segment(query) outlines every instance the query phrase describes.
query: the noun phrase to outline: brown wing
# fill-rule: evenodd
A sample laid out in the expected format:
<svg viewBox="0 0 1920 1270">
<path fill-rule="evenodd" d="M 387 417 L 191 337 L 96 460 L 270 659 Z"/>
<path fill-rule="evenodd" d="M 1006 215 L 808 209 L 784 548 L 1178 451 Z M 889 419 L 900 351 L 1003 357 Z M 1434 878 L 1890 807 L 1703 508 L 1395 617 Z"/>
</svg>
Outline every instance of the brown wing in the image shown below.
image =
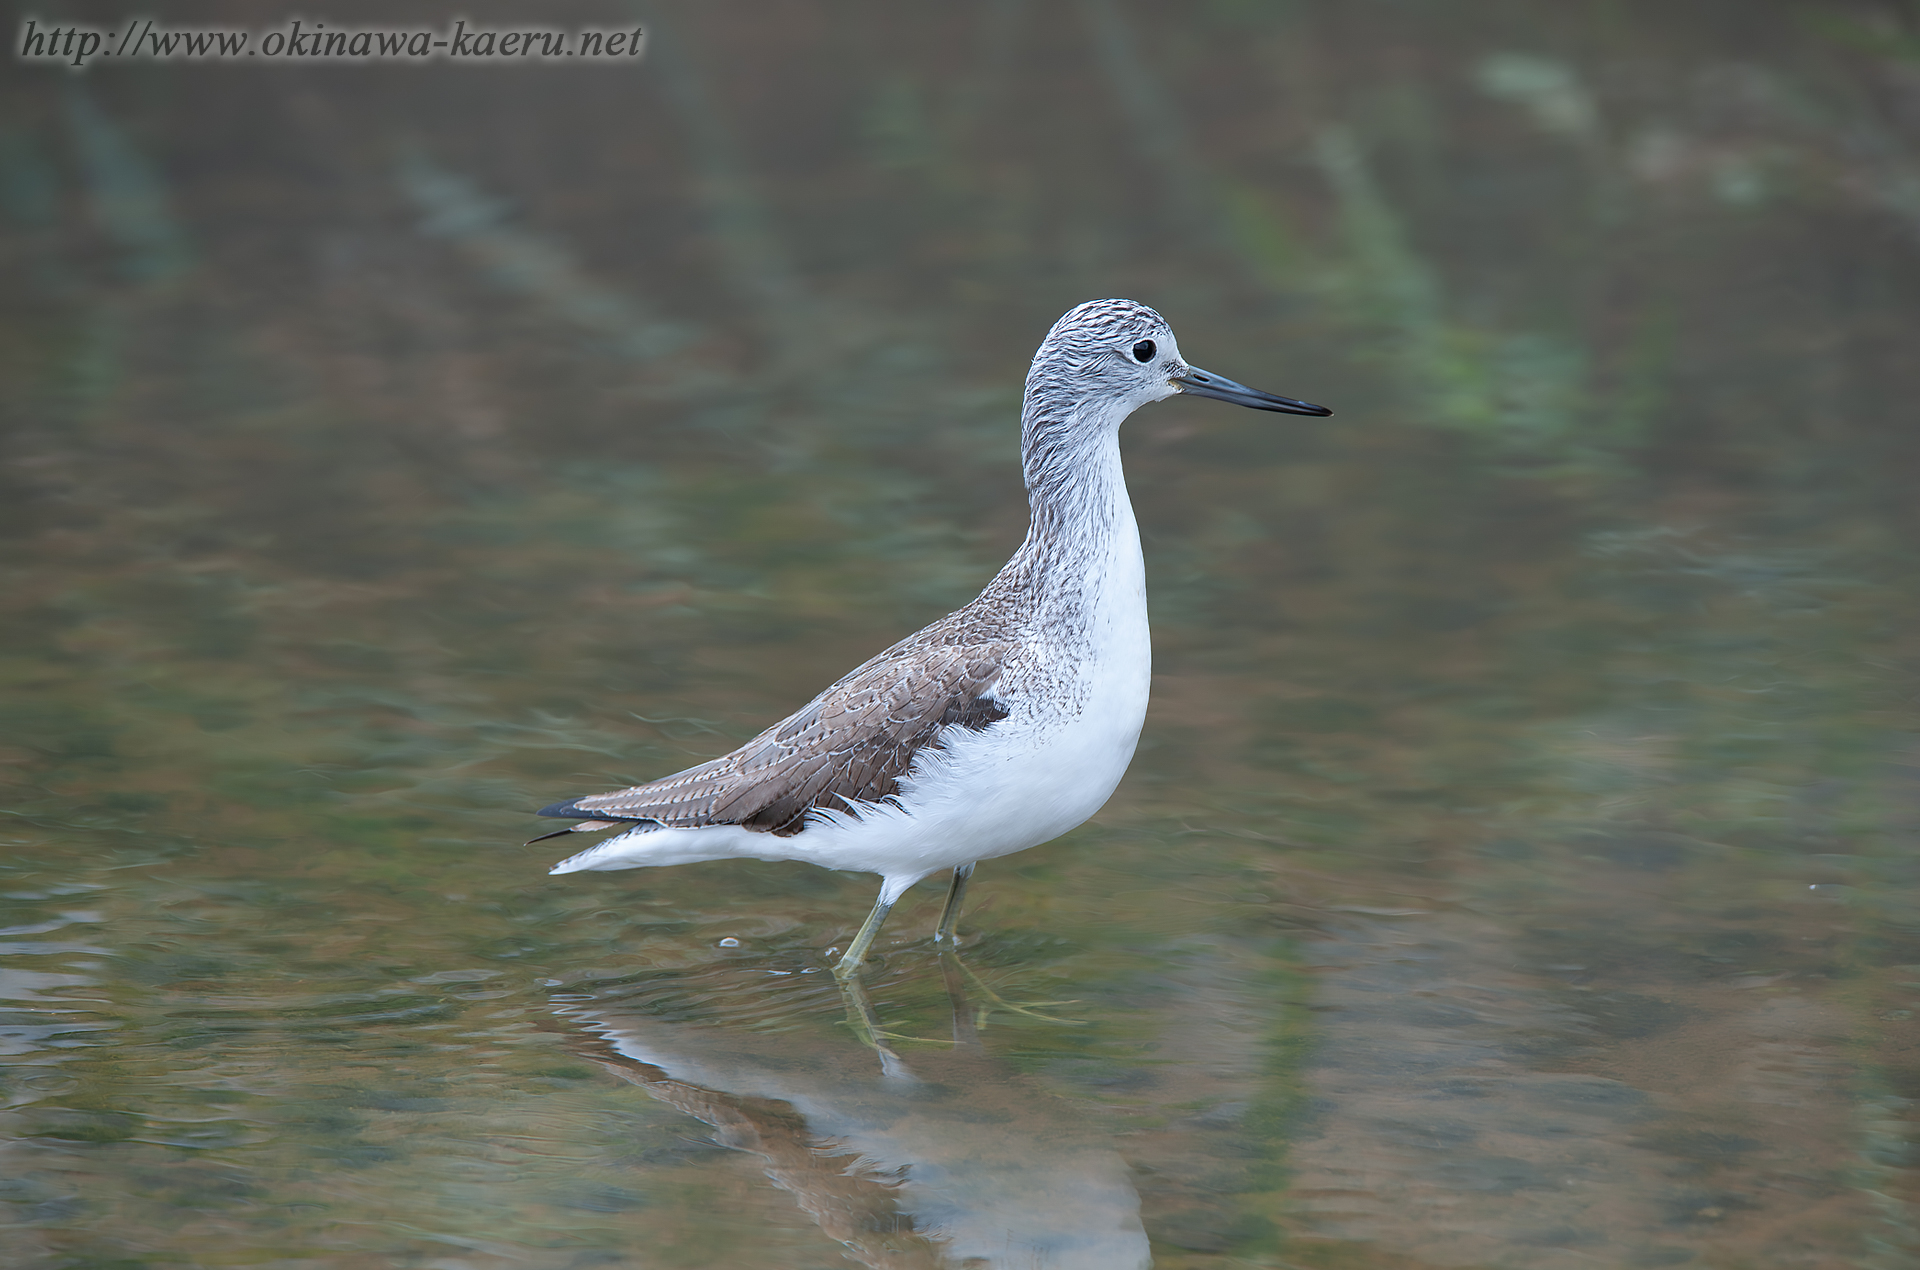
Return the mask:
<svg viewBox="0 0 1920 1270">
<path fill-rule="evenodd" d="M 925 645 L 906 641 L 860 666 L 802 709 L 725 756 L 649 784 L 554 804 L 538 814 L 596 820 L 653 821 L 667 828 L 730 824 L 786 836 L 803 831 L 807 812 L 819 806 L 857 812 L 859 805 L 889 799 L 920 749 L 939 745 L 942 732 L 953 725 L 980 731 L 1008 714 L 991 696 L 1009 645 L 1001 642 L 964 645 Z"/>
</svg>

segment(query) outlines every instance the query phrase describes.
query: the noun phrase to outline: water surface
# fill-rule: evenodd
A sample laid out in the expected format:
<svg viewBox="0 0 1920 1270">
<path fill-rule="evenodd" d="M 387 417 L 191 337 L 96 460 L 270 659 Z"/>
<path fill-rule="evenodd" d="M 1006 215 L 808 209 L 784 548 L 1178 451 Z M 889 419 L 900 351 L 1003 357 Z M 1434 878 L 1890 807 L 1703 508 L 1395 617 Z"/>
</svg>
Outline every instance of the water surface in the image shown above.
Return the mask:
<svg viewBox="0 0 1920 1270">
<path fill-rule="evenodd" d="M 6 1246 L 21 1267 L 1127 1266 L 1900 1267 L 1916 1256 L 1911 1145 L 1920 1080 L 1920 732 L 1914 671 L 1915 312 L 1920 311 L 1920 44 L 1895 10 L 1845 6 L 1320 3 L 1044 6 L 1001 0 L 956 9 L 857 4 L 663 6 L 645 60 L 622 68 L 128 66 L 12 76 L 1 135 L 4 400 L 0 907 Z M 873 879 L 755 861 L 549 879 L 531 808 L 720 754 L 883 645 L 972 597 L 1023 533 L 1016 416 L 1026 358 L 1060 311 L 1106 294 L 1155 304 L 1199 365 L 1337 410 L 1325 423 L 1176 400 L 1137 414 L 1122 437 L 1146 546 L 1157 655 L 1152 713 L 1128 781 L 1094 823 L 977 874 L 957 963 L 932 952 L 933 884 L 902 901 L 855 998 L 823 971 L 871 904 Z"/>
</svg>

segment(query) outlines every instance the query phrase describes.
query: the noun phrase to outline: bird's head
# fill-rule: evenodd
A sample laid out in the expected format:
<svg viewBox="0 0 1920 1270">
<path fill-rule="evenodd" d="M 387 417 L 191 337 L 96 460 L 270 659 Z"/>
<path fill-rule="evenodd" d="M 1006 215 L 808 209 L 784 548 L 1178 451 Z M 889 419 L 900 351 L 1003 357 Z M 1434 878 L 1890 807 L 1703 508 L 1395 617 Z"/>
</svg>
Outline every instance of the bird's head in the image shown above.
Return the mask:
<svg viewBox="0 0 1920 1270">
<path fill-rule="evenodd" d="M 1128 299 L 1086 301 L 1057 320 L 1037 352 L 1027 380 L 1025 415 L 1071 426 L 1115 426 L 1137 407 L 1181 393 L 1212 397 L 1257 409 L 1314 416 L 1331 415 L 1327 408 L 1256 390 L 1186 363 L 1168 323 L 1152 308 Z"/>
</svg>

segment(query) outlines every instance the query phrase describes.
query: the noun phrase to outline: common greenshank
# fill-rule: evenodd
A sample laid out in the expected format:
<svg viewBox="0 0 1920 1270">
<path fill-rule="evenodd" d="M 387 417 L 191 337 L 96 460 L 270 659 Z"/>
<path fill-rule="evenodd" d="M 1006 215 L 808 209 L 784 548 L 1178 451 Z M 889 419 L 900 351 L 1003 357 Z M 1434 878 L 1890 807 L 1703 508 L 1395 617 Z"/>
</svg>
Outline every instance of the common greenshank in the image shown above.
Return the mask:
<svg viewBox="0 0 1920 1270">
<path fill-rule="evenodd" d="M 1139 406 L 1183 392 L 1281 413 L 1327 416 L 1327 408 L 1249 388 L 1186 363 L 1163 317 L 1138 302 L 1110 298 L 1081 304 L 1059 319 L 1042 342 L 1027 376 L 1022 417 L 1022 463 L 1030 506 L 1030 529 L 1014 555 L 974 601 L 885 650 L 730 754 L 645 785 L 554 803 L 537 814 L 582 820 L 565 832 L 619 830 L 617 835 L 555 864 L 552 874 L 669 865 L 738 857 L 799 861 L 882 876 L 878 901 L 834 970 L 842 978 L 858 968 L 892 905 L 917 881 L 947 869 L 953 878 L 934 939 L 950 944 L 968 879 L 978 862 L 1045 843 L 1087 820 L 1112 794 L 1134 754 L 1149 698 L 1150 644 L 1141 546 L 1120 460 L 1118 427 Z"/>
</svg>

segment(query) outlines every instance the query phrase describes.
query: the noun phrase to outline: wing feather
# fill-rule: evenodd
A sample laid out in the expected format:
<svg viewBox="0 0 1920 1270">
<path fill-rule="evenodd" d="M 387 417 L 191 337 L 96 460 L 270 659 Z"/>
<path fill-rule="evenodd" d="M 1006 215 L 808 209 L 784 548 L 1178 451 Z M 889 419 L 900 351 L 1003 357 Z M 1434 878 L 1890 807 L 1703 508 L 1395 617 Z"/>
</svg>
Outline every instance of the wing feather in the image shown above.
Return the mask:
<svg viewBox="0 0 1920 1270">
<path fill-rule="evenodd" d="M 607 821 L 654 822 L 665 828 L 731 824 L 784 836 L 804 830 L 808 811 L 823 807 L 853 811 L 891 799 L 920 749 L 940 746 L 942 734 L 954 726 L 979 731 L 1008 716 L 994 695 L 1011 643 L 1004 641 L 958 644 L 928 643 L 932 629 L 891 648 L 851 672 L 805 706 L 725 756 L 647 784 L 555 804 L 538 814 Z"/>
</svg>

